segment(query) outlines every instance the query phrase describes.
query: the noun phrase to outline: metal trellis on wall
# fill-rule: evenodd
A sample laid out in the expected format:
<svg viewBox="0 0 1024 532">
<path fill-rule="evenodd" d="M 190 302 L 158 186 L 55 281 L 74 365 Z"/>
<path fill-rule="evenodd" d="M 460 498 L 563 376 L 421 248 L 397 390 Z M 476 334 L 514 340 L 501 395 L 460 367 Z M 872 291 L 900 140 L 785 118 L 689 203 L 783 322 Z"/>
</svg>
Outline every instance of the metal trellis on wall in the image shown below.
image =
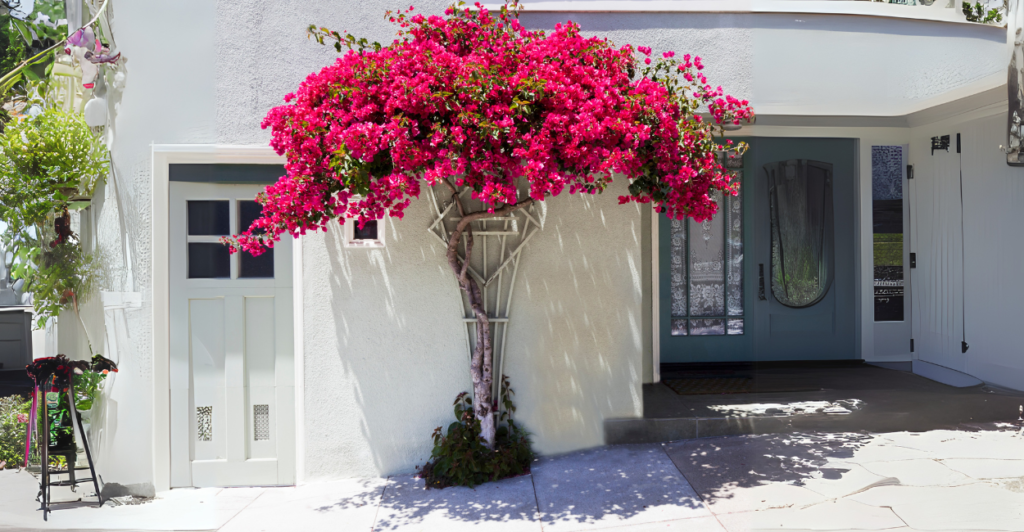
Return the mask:
<svg viewBox="0 0 1024 532">
<path fill-rule="evenodd" d="M 508 215 L 478 220 L 471 225 L 474 244 L 468 270 L 479 285 L 483 296 L 484 307 L 490 320 L 494 350 L 494 373 L 492 397 L 499 398 L 501 377 L 503 373 L 511 302 L 523 249 L 532 237 L 543 228 L 534 204 Z M 458 208 L 448 191 L 437 191 L 429 187 L 433 219 L 427 230 L 439 240 L 444 246 L 448 245 L 451 232 L 460 219 Z M 476 319 L 469 304 L 468 298 L 460 291 L 463 303 L 467 351 L 471 357 L 474 348 Z M 480 202 L 467 197 L 467 189 L 460 191 L 461 201 L 470 213 L 484 207 Z M 460 259 L 465 260 L 466 240 L 463 237 L 459 252 Z"/>
</svg>

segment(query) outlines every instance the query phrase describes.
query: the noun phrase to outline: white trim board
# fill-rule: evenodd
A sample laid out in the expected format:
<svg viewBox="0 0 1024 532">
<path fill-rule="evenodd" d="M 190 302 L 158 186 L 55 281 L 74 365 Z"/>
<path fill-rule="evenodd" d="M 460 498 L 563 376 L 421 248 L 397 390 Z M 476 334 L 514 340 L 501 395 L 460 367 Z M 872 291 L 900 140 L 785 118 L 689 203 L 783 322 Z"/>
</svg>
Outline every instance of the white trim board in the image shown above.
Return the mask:
<svg viewBox="0 0 1024 532">
<path fill-rule="evenodd" d="M 651 260 L 652 280 L 651 284 L 652 298 L 652 317 L 651 321 L 652 337 L 652 379 L 653 383 L 661 382 L 660 367 L 660 277 L 659 262 L 660 258 L 659 251 L 659 226 L 661 213 L 652 212 L 651 220 L 652 255 Z"/>
<path fill-rule="evenodd" d="M 169 303 L 169 209 L 170 189 L 169 168 L 171 164 L 284 164 L 285 160 L 269 147 L 201 144 L 153 144 L 152 148 L 152 248 L 154 369 L 153 374 L 153 481 L 156 492 L 170 489 L 170 397 L 169 362 L 170 326 Z M 304 415 L 303 366 L 301 306 L 296 306 L 293 310 L 296 322 L 295 338 L 296 482 L 303 478 L 302 468 L 304 464 L 302 431 Z M 297 305 L 301 304 L 301 246 L 296 239 L 293 258 L 294 262 L 293 294 Z"/>
</svg>

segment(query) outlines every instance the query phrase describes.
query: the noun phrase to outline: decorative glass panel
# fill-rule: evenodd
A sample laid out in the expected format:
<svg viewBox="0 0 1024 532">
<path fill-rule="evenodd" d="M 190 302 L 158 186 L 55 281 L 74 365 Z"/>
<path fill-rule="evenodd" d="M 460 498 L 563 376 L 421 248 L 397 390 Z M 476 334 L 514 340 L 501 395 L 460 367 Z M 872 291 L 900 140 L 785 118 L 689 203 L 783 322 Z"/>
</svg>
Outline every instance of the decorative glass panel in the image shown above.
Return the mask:
<svg viewBox="0 0 1024 532">
<path fill-rule="evenodd" d="M 872 146 L 873 237 L 874 279 L 874 321 L 904 321 L 904 288 L 903 181 L 904 169 L 903 150 L 902 146 Z"/>
<path fill-rule="evenodd" d="M 188 235 L 195 236 L 222 236 L 230 234 L 230 224 L 229 205 L 228 201 L 214 201 L 205 200 L 201 201 L 187 201 L 187 227 Z"/>
<path fill-rule="evenodd" d="M 206 442 L 212 441 L 212 406 L 201 406 L 196 408 L 197 430 L 197 441 Z"/>
<path fill-rule="evenodd" d="M 689 218 L 687 222 L 691 239 L 689 249 L 689 284 L 690 316 L 725 316 L 725 280 L 726 276 L 724 256 L 725 240 L 724 208 L 721 194 L 716 191 L 713 196 L 719 207 L 719 212 L 712 218 L 699 223 Z"/>
<path fill-rule="evenodd" d="M 776 300 L 789 307 L 800 308 L 812 306 L 825 297 L 832 283 L 833 271 L 833 219 L 832 164 L 805 160 L 790 160 L 764 165 L 769 181 L 771 224 L 771 291 Z"/>
<path fill-rule="evenodd" d="M 732 316 L 740 316 L 744 315 L 743 302 L 743 219 L 742 204 L 743 192 L 741 188 L 736 196 L 727 197 L 728 213 L 728 271 L 727 294 L 727 315 Z"/>
<path fill-rule="evenodd" d="M 670 283 L 672 299 L 672 316 L 688 316 L 687 307 L 686 266 L 684 260 L 686 253 L 686 223 L 681 220 L 671 220 L 671 255 Z M 686 326 L 684 322 L 682 329 L 685 335 Z"/>
<path fill-rule="evenodd" d="M 230 278 L 230 256 L 228 246 L 218 243 L 201 243 L 189 242 L 188 247 L 188 278 L 192 279 L 203 278 Z"/>
<path fill-rule="evenodd" d="M 270 440 L 270 428 L 269 405 L 264 404 L 253 405 L 253 411 L 254 441 L 263 441 Z"/>
<path fill-rule="evenodd" d="M 729 319 L 727 323 L 727 335 L 742 335 L 744 332 L 744 319 Z"/>
<path fill-rule="evenodd" d="M 694 336 L 719 335 L 725 335 L 725 319 L 690 319 L 690 334 Z"/>
<path fill-rule="evenodd" d="M 688 335 L 687 326 L 687 319 L 672 319 L 672 329 L 671 334 L 674 336 L 684 336 Z"/>
<path fill-rule="evenodd" d="M 699 223 L 691 219 L 670 221 L 669 276 L 671 299 L 671 332 L 672 336 L 703 335 L 727 335 L 725 316 L 743 316 L 743 195 L 731 196 L 715 191 L 713 198 L 718 203 L 718 211 L 714 217 Z M 742 320 L 729 320 L 729 334 L 743 334 Z M 735 170 L 737 182 L 742 178 L 742 170 Z M 731 162 L 730 168 L 734 168 L 741 159 Z"/>
</svg>

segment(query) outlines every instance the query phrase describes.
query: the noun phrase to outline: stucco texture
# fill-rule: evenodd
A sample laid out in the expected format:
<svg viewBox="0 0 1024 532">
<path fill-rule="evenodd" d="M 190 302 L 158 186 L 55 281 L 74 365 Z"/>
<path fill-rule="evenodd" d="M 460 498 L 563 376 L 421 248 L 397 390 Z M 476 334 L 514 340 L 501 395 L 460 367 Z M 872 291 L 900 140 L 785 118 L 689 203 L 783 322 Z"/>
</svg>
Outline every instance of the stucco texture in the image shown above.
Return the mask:
<svg viewBox="0 0 1024 532">
<path fill-rule="evenodd" d="M 141 292 L 142 308 L 123 311 L 123 320 L 113 324 L 114 314 L 103 312 L 98 293 L 93 295 L 82 311 L 95 351 L 111 355 L 108 332 L 117 330 L 119 372 L 105 380 L 103 398 L 92 411 L 93 451 L 106 489 L 143 495 L 153 494 L 153 354 L 151 248 L 151 143 L 211 143 L 215 141 L 215 58 L 210 52 L 215 47 L 214 4 L 205 1 L 186 0 L 176 3 L 115 1 L 108 7 L 116 46 L 125 59 L 126 86 L 123 93 L 108 87 L 109 123 L 104 133 L 112 154 L 112 172 L 105 185 L 98 188 L 90 211 L 95 227 L 95 253 L 101 258 L 99 289 L 108 292 Z M 63 313 L 60 318 L 61 349 L 67 344 L 82 356 L 88 353 L 81 338 L 67 339 L 68 331 L 78 328 L 73 314 Z"/>
<path fill-rule="evenodd" d="M 327 232 L 303 236 L 303 267 L 306 458 L 306 479 L 376 476 L 409 471 L 429 458 L 432 429 L 453 420 L 451 404 L 457 394 L 469 388 L 468 357 L 460 318 L 461 306 L 456 284 L 445 266 L 443 249 L 425 230 L 429 223 L 428 204 L 415 201 L 402 221 L 386 221 L 388 247 L 381 249 L 344 249 L 342 227 L 334 226 Z"/>
<path fill-rule="evenodd" d="M 460 293 L 444 258 L 444 248 L 425 230 L 432 220 L 426 198 L 414 202 L 403 219 L 386 221 L 387 246 L 381 250 L 344 248 L 341 227 L 303 237 L 306 458 L 308 479 L 385 475 L 411 471 L 430 456 L 430 431 L 454 421 L 451 405 L 457 394 L 470 388 L 469 363 Z M 620 185 L 598 197 L 561 197 L 548 200 L 539 211 L 545 228 L 525 247 L 512 306 L 505 371 L 516 391 L 519 419 L 533 435 L 536 450 L 546 455 L 603 444 L 603 418 L 639 416 L 642 411 L 640 388 L 642 367 L 641 219 L 638 207 L 617 205 Z"/>
</svg>

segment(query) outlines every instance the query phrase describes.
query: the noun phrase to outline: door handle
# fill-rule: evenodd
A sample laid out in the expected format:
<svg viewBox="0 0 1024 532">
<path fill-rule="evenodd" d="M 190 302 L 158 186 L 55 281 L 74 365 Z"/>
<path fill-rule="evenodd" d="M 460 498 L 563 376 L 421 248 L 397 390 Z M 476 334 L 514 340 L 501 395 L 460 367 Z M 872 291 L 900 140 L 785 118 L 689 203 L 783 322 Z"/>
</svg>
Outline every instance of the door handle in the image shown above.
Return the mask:
<svg viewBox="0 0 1024 532">
<path fill-rule="evenodd" d="M 764 275 L 764 264 L 759 264 L 758 292 L 758 296 L 759 300 L 766 300 L 765 284 Z"/>
</svg>

